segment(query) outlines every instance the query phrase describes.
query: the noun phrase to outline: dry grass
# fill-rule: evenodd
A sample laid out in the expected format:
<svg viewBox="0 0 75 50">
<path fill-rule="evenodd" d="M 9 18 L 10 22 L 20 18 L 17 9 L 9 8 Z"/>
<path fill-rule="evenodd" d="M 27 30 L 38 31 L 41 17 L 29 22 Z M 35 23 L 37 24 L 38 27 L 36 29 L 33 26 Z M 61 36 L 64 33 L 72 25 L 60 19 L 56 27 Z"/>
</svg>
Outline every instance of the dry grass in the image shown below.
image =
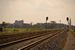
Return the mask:
<svg viewBox="0 0 75 50">
<path fill-rule="evenodd" d="M 74 36 L 75 38 L 75 31 L 72 29 L 70 29 L 70 31 Z"/>
<path fill-rule="evenodd" d="M 8 34 L 7 32 L 7 36 L 4 31 L 4 36 L 3 34 L 1 35 L 0 36 L 0 44 L 8 42 L 13 41 L 20 39 L 27 38 L 38 35 L 44 35 L 48 33 L 46 32 L 54 32 L 58 30 L 52 30 L 54 31 L 50 30 L 36 30 L 38 31 L 28 32 L 23 32 L 19 33 L 21 32 L 17 33 L 19 32 L 16 33 L 12 32 L 14 33 L 10 33 Z"/>
<path fill-rule="evenodd" d="M 22 33 L 29 32 L 33 32 L 42 30 L 44 29 L 40 29 L 30 28 L 4 28 L 4 31 L 2 32 L 0 32 L 0 36 L 3 35 L 9 35 Z"/>
</svg>

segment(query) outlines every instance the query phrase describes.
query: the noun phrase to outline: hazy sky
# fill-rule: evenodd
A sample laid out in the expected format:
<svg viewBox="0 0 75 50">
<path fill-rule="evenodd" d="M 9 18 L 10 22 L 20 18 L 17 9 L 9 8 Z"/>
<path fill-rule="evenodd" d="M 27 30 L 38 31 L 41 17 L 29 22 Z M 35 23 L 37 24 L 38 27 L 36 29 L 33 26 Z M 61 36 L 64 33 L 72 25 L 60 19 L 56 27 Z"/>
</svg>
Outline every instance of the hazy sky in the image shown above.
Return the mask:
<svg viewBox="0 0 75 50">
<path fill-rule="evenodd" d="M 45 17 L 48 16 L 49 17 L 49 21 L 47 22 L 53 21 L 53 20 L 59 23 L 60 19 L 61 21 L 61 23 L 66 23 L 67 25 L 66 17 L 70 17 L 72 20 L 72 24 L 75 25 L 75 0 L 0 0 L 0 22 L 1 24 L 3 20 L 4 21 L 10 23 L 14 23 L 15 20 L 24 20 L 24 22 L 28 23 L 26 22 L 30 23 L 33 22 L 34 23 L 41 22 L 45 22 Z"/>
</svg>

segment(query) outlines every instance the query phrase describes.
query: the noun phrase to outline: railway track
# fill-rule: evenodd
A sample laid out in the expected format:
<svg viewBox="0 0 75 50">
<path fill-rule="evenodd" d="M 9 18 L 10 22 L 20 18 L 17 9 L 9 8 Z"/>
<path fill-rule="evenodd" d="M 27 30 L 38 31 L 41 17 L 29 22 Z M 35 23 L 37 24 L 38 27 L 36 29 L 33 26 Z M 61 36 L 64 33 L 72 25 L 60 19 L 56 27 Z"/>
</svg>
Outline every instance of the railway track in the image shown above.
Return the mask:
<svg viewBox="0 0 75 50">
<path fill-rule="evenodd" d="M 59 34 L 63 33 L 65 31 L 61 32 L 56 32 L 55 34 L 44 36 L 46 37 L 42 37 L 42 39 L 39 39 L 39 40 L 27 45 L 20 48 L 17 50 L 32 50 L 32 48 L 33 48 L 44 41 L 46 41 L 48 39 L 54 38 L 59 35 L 58 33 L 61 33 Z"/>
<path fill-rule="evenodd" d="M 56 32 L 47 32 L 47 34 L 43 35 L 34 36 L 35 36 L 27 39 L 25 38 L 25 39 L 20 39 L 21 40 L 13 41 L 13 42 L 9 42 L 9 43 L 2 44 L 0 45 L 0 50 L 27 50 L 39 44 L 48 39 L 47 39 L 52 38 L 58 35 L 58 34 L 62 33 L 62 31 L 56 31 Z M 64 31 L 63 32 L 64 32 Z"/>
</svg>

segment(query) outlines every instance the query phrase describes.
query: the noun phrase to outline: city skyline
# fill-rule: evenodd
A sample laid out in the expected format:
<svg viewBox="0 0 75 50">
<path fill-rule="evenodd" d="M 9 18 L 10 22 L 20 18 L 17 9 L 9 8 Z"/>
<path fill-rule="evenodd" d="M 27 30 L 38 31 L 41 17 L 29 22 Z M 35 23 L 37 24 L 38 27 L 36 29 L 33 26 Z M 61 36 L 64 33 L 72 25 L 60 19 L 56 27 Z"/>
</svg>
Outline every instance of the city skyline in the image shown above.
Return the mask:
<svg viewBox="0 0 75 50">
<path fill-rule="evenodd" d="M 75 17 L 75 10 L 74 12 L 75 6 L 74 7 L 75 3 L 75 0 L 0 0 L 0 22 L 1 24 L 3 20 L 4 21 L 10 23 L 14 23 L 16 19 L 17 20 L 24 20 L 25 23 L 31 23 L 32 21 L 33 24 L 38 23 L 42 23 L 46 22 L 46 18 L 48 15 L 49 19 L 48 22 L 53 21 L 57 21 L 55 22 L 60 23 L 60 19 L 61 20 L 61 24 L 62 23 L 67 24 L 66 17 L 67 17 L 71 18 L 72 22 L 72 25 L 75 25 L 75 19 L 74 21 Z"/>
</svg>

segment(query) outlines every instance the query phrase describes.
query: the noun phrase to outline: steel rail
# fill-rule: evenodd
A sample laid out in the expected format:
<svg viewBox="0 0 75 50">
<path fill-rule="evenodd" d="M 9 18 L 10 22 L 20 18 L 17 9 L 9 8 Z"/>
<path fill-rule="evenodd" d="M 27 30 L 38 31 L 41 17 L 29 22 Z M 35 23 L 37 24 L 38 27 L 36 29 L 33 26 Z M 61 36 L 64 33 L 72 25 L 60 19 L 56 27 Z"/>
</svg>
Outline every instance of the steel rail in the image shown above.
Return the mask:
<svg viewBox="0 0 75 50">
<path fill-rule="evenodd" d="M 36 41 L 28 45 L 22 47 L 17 50 L 30 50 L 28 49 L 32 48 L 37 45 L 50 38 L 52 38 L 58 35 L 58 33 L 63 33 L 65 31 L 61 32 L 57 32 L 54 34 L 44 39 Z"/>
<path fill-rule="evenodd" d="M 40 34 L 42 35 L 38 35 L 27 38 L 20 39 L 15 41 L 7 42 L 9 43 L 0 44 L 0 48 L 3 48 L 8 46 L 13 45 L 17 43 L 21 43 L 19 42 L 30 40 L 34 38 L 40 37 L 45 35 L 49 35 L 47 34 Z M 50 33 L 51 33 L 51 32 L 50 31 Z"/>
</svg>

